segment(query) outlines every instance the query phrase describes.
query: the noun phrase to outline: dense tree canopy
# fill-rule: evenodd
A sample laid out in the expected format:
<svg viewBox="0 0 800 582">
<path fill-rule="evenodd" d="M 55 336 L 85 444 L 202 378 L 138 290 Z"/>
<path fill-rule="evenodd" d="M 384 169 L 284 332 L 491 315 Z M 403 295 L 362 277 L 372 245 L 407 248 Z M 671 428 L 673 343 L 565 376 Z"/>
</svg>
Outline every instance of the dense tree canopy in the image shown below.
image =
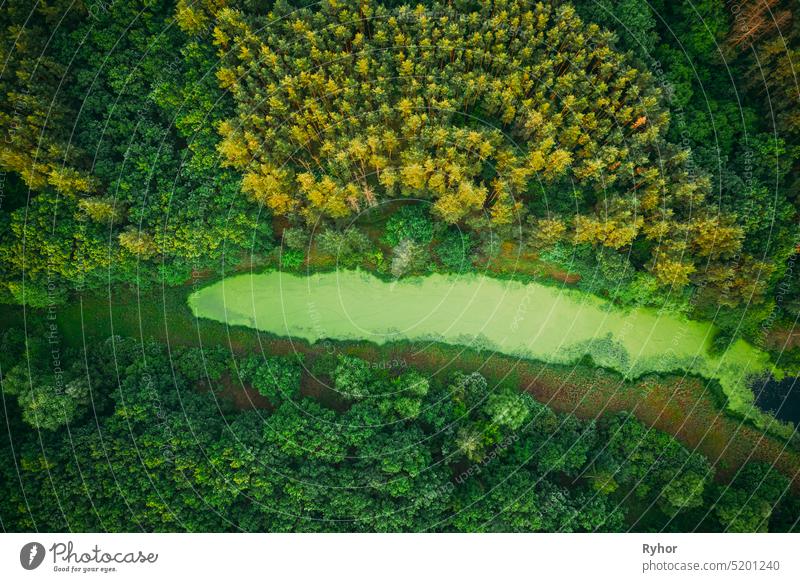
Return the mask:
<svg viewBox="0 0 800 582">
<path fill-rule="evenodd" d="M 695 287 L 701 300 L 694 305 L 701 317 L 720 304 L 729 309 L 763 303 L 746 317 L 745 336 L 774 308 L 769 298 L 794 251 L 798 141 L 794 116 L 798 85 L 792 71 L 798 27 L 784 1 L 768 4 L 778 16 L 772 28 L 760 3 L 750 3 L 734 18 L 720 0 L 672 3 L 619 0 L 538 3 L 519 0 L 402 3 L 352 0 L 312 4 L 296 2 L 125 0 L 91 12 L 83 2 L 27 3 L 13 0 L 2 14 L 3 54 L 0 164 L 28 189 L 0 207 L 1 300 L 38 306 L 63 300 L 69 290 L 94 288 L 107 281 L 184 283 L 194 271 L 226 269 L 247 254 L 260 260 L 273 248 L 271 213 L 287 217 L 297 227 L 331 232 L 319 250 L 347 268 L 361 266 L 401 277 L 429 269 L 462 270 L 496 255 L 502 241 L 518 240 L 534 252 L 562 256 L 561 246 L 576 248 L 592 273 L 610 251 L 628 259 L 631 273 L 619 301 L 664 303 L 651 289 Z M 370 209 L 394 199 L 423 200 L 425 212 L 474 240 L 440 236 L 444 255 L 422 242 L 379 237 L 392 248 L 382 256 L 355 228 L 337 242 L 340 228 Z M 273 263 L 293 270 L 307 264 L 313 243 L 286 253 Z M 582 268 L 574 255 L 564 261 Z"/>
<path fill-rule="evenodd" d="M 240 197 L 237 177 L 220 167 L 216 159 L 214 121 L 230 107 L 209 69 L 214 65 L 212 46 L 187 38 L 171 21 L 175 6 L 170 2 L 117 1 L 89 16 L 83 2 L 31 3 L 26 1 L 5 3 L 1 16 L 3 55 L 9 63 L 0 76 L 3 97 L 0 125 L 4 140 L 0 161 L 3 169 L 17 171 L 30 190 L 25 206 L 0 209 L 10 221 L 0 240 L 3 279 L 0 291 L 12 295 L 14 300 L 38 307 L 57 298 L 42 297 L 45 286 L 60 289 L 93 288 L 109 280 L 147 284 L 155 278 L 174 284 L 186 281 L 193 270 L 237 262 L 244 248 L 257 252 L 271 245 L 271 234 L 257 223 L 258 210 Z M 25 298 L 21 289 L 22 272 L 26 281 Z"/>
<path fill-rule="evenodd" d="M 57 305 L 100 290 L 116 297 L 158 284 L 175 287 L 243 265 L 291 270 L 367 269 L 387 278 L 480 270 L 569 285 L 619 304 L 678 310 L 715 324 L 714 348 L 724 349 L 736 339 L 788 338 L 773 355 L 800 371 L 800 347 L 791 339 L 800 311 L 798 208 L 800 204 L 800 21 L 791 0 L 489 0 L 116 0 L 112 2 L 5 0 L 0 18 L 0 302 L 25 305 L 25 332 L 0 326 L 0 369 L 5 433 L 0 442 L 0 525 L 4 530 L 157 531 L 797 531 L 800 506 L 787 478 L 765 464 L 751 463 L 723 479 L 708 459 L 624 413 L 587 421 L 551 410 L 512 385 L 495 386 L 479 373 L 450 372 L 430 378 L 415 369 L 387 370 L 346 355 L 233 354 L 219 347 L 179 347 L 115 338 L 77 350 L 64 345 L 48 319 Z"/>
<path fill-rule="evenodd" d="M 686 152 L 663 139 L 669 117 L 652 76 L 634 68 L 612 47 L 610 33 L 580 20 L 571 7 L 515 0 L 487 3 L 478 9 L 461 3 L 391 9 L 371 1 L 323 2 L 318 10 L 293 10 L 284 4 L 262 20 L 226 7 L 215 12 L 214 41 L 225 64 L 216 72 L 222 86 L 233 94 L 239 115 L 219 125 L 223 140 L 218 146 L 228 165 L 243 171 L 242 189 L 274 211 L 313 223 L 321 219 L 345 219 L 395 196 L 431 199 L 433 215 L 448 223 L 508 225 L 520 219 L 530 201 L 549 196 L 574 196 L 578 215 L 554 217 L 567 223 L 574 240 L 621 250 L 640 238 L 652 243 L 650 267 L 662 283 L 683 286 L 698 269 L 697 263 L 729 258 L 739 249 L 741 229 L 708 200 L 708 177 L 690 170 Z M 722 262 L 712 274 L 716 283 L 737 276 Z M 197 25 L 184 18 L 184 27 L 191 31 Z"/>
<path fill-rule="evenodd" d="M 340 393 L 334 410 L 297 393 L 296 360 L 253 355 L 233 358 L 222 350 L 179 349 L 170 356 L 162 346 L 113 338 L 90 351 L 84 377 L 94 393 L 112 395 L 107 405 L 97 401 L 94 419 L 69 418 L 69 431 L 54 431 L 23 415 L 21 424 L 12 399 L 6 399 L 5 418 L 12 430 L 0 442 L 1 519 L 4 530 L 160 531 L 608 531 L 697 527 L 713 504 L 713 516 L 702 528 L 746 531 L 767 529 L 774 509 L 783 516 L 788 480 L 761 465 L 748 465 L 730 486 L 713 485 L 710 464 L 664 433 L 649 429 L 627 414 L 588 422 L 556 413 L 510 386 L 494 386 L 478 373 L 459 373 L 434 381 L 407 367 L 390 371 L 349 356 L 317 356 L 307 371 Z M 218 392 L 238 371 L 255 386 L 281 396 L 270 409 L 235 410 L 224 397 L 197 391 L 199 384 Z M 7 336 L 5 350 L 20 350 L 19 341 Z"/>
</svg>

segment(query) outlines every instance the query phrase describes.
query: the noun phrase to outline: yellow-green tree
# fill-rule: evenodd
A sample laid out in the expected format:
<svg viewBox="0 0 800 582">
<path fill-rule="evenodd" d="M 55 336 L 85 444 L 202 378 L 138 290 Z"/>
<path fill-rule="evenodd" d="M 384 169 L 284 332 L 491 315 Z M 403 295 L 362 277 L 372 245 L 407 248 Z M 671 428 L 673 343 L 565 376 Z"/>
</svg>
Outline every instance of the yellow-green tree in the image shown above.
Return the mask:
<svg viewBox="0 0 800 582">
<path fill-rule="evenodd" d="M 295 222 L 346 219 L 380 202 L 397 197 L 430 199 L 433 213 L 446 223 L 482 228 L 507 226 L 522 218 L 538 183 L 543 191 L 576 191 L 577 215 L 565 222 L 542 222 L 534 242 L 541 247 L 571 235 L 573 241 L 624 251 L 638 240 L 647 240 L 652 252 L 650 267 L 663 285 L 684 285 L 702 273 L 693 262 L 707 258 L 721 260 L 736 254 L 742 236 L 732 219 L 706 209 L 709 179 L 689 170 L 688 152 L 665 142 L 668 114 L 651 75 L 632 66 L 612 45 L 612 35 L 595 25 L 582 22 L 572 7 L 519 0 L 498 0 L 468 8 L 464 3 L 393 7 L 371 0 L 326 0 L 313 9 L 292 10 L 279 3 L 264 21 L 226 6 L 224 1 L 208 1 L 179 7 L 178 23 L 189 32 L 214 24 L 210 37 L 220 54 L 219 83 L 237 102 L 237 115 L 219 125 L 223 161 L 243 173 L 242 189 L 254 200 Z"/>
</svg>

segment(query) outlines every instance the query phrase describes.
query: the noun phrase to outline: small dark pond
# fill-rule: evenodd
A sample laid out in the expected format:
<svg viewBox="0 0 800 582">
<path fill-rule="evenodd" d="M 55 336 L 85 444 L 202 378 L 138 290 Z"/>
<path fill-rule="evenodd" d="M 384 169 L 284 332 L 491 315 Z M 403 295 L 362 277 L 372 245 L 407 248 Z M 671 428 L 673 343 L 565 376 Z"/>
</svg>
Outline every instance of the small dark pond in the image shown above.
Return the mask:
<svg viewBox="0 0 800 582">
<path fill-rule="evenodd" d="M 768 377 L 755 381 L 751 387 L 756 396 L 756 403 L 758 407 L 773 414 L 779 420 L 792 422 L 796 425 L 800 425 L 800 382 L 798 377 L 786 378 L 780 381 Z"/>
</svg>

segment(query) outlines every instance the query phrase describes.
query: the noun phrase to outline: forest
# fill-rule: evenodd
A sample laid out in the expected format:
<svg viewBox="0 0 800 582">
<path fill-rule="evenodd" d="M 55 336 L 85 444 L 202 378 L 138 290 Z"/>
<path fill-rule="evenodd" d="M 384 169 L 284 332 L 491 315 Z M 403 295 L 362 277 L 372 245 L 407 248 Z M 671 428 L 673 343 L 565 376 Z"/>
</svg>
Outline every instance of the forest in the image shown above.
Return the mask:
<svg viewBox="0 0 800 582">
<path fill-rule="evenodd" d="M 800 19 L 791 0 L 492 0 L 46 0 L 7 0 L 0 9 L 0 177 L 0 375 L 5 433 L 0 441 L 0 527 L 9 531 L 799 531 L 798 465 L 791 473 L 759 460 L 735 465 L 707 458 L 680 435 L 655 429 L 632 409 L 586 417 L 549 406 L 513 382 L 496 383 L 480 372 L 451 370 L 437 375 L 411 366 L 395 369 L 324 346 L 291 354 L 235 346 L 222 328 L 210 339 L 184 332 L 180 346 L 151 332 L 176 315 L 192 330 L 184 299 L 199 286 L 237 273 L 277 271 L 305 274 L 359 269 L 387 281 L 440 274 L 480 275 L 560 287 L 599 297 L 621 310 L 645 308 L 715 326 L 708 350 L 721 355 L 743 340 L 768 353 L 777 380 L 800 376 L 800 287 L 798 210 L 800 206 Z M 180 297 L 182 303 L 137 326 L 92 330 L 93 316 L 123 303 L 134 314 L 160 297 Z M 800 450 L 800 438 L 764 429 L 762 437 L 794 452 Z M 702 395 L 731 416 L 712 381 Z"/>
<path fill-rule="evenodd" d="M 6 412 L 13 423 L 27 422 L 44 430 L 37 432 L 14 427 L 20 438 L 2 449 L 3 482 L 19 484 L 0 500 L 4 528 L 13 531 L 460 531 L 464 532 L 589 531 L 793 531 L 800 499 L 788 493 L 789 479 L 765 463 L 747 463 L 729 485 L 713 482 L 714 470 L 702 455 L 691 452 L 667 434 L 648 428 L 626 413 L 589 422 L 554 412 L 514 387 L 493 387 L 477 372 L 432 381 L 409 366 L 380 366 L 345 354 L 326 354 L 308 363 L 295 356 L 232 356 L 224 350 L 181 349 L 168 354 L 162 345 L 115 338 L 92 350 L 85 370 L 65 370 L 63 381 L 76 408 L 38 406 L 22 398 Z M 197 389 L 198 383 L 213 386 L 232 381 L 247 384 L 264 398 L 263 408 L 241 412 Z M 300 391 L 302 374 L 325 380 L 335 391 L 336 401 L 325 406 Z M 28 380 L 24 364 L 8 371 L 5 392 L 24 396 Z M 4 370 L 24 348 L 19 339 L 6 334 L 3 345 Z M 69 431 L 51 431 L 66 420 L 61 414 L 69 414 Z M 28 349 L 46 350 L 44 342 Z"/>
<path fill-rule="evenodd" d="M 221 272 L 246 264 L 279 264 L 292 269 L 316 268 L 335 260 L 399 276 L 442 270 L 495 269 L 508 276 L 542 264 L 573 271 L 588 291 L 613 296 L 619 303 L 665 305 L 720 324 L 720 346 L 741 335 L 755 340 L 764 321 L 790 323 L 797 314 L 798 285 L 790 269 L 796 251 L 797 87 L 792 65 L 797 24 L 781 3 L 752 2 L 735 20 L 717 0 L 699 3 L 601 0 L 573 6 L 562 2 L 426 3 L 322 2 L 316 10 L 281 2 L 119 2 L 104 5 L 53 1 L 28 11 L 28 2 L 9 2 L 3 12 L 4 50 L 2 133 L 3 188 L 0 293 L 6 302 L 39 307 L 112 282 L 123 286 L 180 285 L 195 271 Z M 780 8 L 779 28 L 766 22 Z M 722 62 L 730 74 L 715 74 Z"/>
</svg>

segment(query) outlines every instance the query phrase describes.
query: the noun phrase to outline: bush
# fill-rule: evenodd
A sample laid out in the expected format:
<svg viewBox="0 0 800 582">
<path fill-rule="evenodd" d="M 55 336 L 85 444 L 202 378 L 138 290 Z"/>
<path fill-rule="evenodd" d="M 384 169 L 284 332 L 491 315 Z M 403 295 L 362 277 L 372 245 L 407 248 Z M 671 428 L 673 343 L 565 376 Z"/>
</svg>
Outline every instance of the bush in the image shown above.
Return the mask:
<svg viewBox="0 0 800 582">
<path fill-rule="evenodd" d="M 282 237 L 284 246 L 292 250 L 302 251 L 304 252 L 308 245 L 309 241 L 309 235 L 305 229 L 294 227 L 284 229 Z"/>
<path fill-rule="evenodd" d="M 433 237 L 434 229 L 430 216 L 421 205 L 408 205 L 402 207 L 389 218 L 386 225 L 386 229 L 382 239 L 383 242 L 394 247 L 406 239 L 425 246 L 430 243 Z"/>
<path fill-rule="evenodd" d="M 481 238 L 479 245 L 479 253 L 486 258 L 490 259 L 498 256 L 502 249 L 502 241 L 493 231 L 487 231 Z"/>
<path fill-rule="evenodd" d="M 326 230 L 316 239 L 318 252 L 336 257 L 336 262 L 345 267 L 350 268 L 358 266 L 362 261 L 373 258 L 373 246 L 366 234 L 355 228 L 349 228 L 343 232 L 332 230 Z"/>
<path fill-rule="evenodd" d="M 179 348 L 175 353 L 173 359 L 173 365 L 182 375 L 194 382 L 206 381 L 206 377 L 212 381 L 218 381 L 228 369 L 230 363 L 228 352 L 220 346 L 206 348 L 194 347 Z"/>
<path fill-rule="evenodd" d="M 416 272 L 425 271 L 430 266 L 429 261 L 429 254 L 426 248 L 416 243 L 410 239 L 403 239 L 393 250 L 393 254 L 391 266 L 391 272 L 394 277 L 399 277 Z"/>
<path fill-rule="evenodd" d="M 610 283 L 609 287 L 622 286 L 626 285 L 632 278 L 634 274 L 634 268 L 624 253 L 619 252 L 603 247 L 599 247 L 596 251 L 595 255 L 598 267 L 600 272 L 606 281 Z"/>
<path fill-rule="evenodd" d="M 272 357 L 251 356 L 240 363 L 239 368 L 239 376 L 243 381 L 248 382 L 263 396 L 267 397 L 273 405 L 278 405 L 282 400 L 296 398 L 299 394 L 302 371 L 302 364 L 297 360 L 301 357 L 297 355 L 292 357 L 270 356 Z"/>
<path fill-rule="evenodd" d="M 55 287 L 49 290 L 45 287 L 28 282 L 23 286 L 22 282 L 15 281 L 7 282 L 7 288 L 11 296 L 17 304 L 35 308 L 45 308 L 50 306 L 63 304 L 67 296 L 66 292 L 62 289 Z"/>
<path fill-rule="evenodd" d="M 762 326 L 763 322 L 767 320 L 775 307 L 775 303 L 771 300 L 760 304 L 751 304 L 745 307 L 740 307 L 717 310 L 716 305 L 712 304 L 702 309 L 698 308 L 696 316 L 712 319 L 718 331 L 713 341 L 712 348 L 720 354 L 739 338 L 744 338 L 748 340 L 757 342 L 761 340 Z"/>
<path fill-rule="evenodd" d="M 442 264 L 447 270 L 458 273 L 470 270 L 472 266 L 471 255 L 473 248 L 473 241 L 469 234 L 455 229 L 448 229 L 444 234 L 440 242 L 435 246 L 435 253 Z"/>
<path fill-rule="evenodd" d="M 305 258 L 303 252 L 295 249 L 287 249 L 282 252 L 281 257 L 281 267 L 287 270 L 297 270 L 303 265 Z"/>
<path fill-rule="evenodd" d="M 182 285 L 192 278 L 192 268 L 177 261 L 170 263 L 165 263 L 158 266 L 158 277 L 163 284 L 169 287 L 173 287 Z"/>
<path fill-rule="evenodd" d="M 373 378 L 374 374 L 370 368 L 369 362 L 355 357 L 343 355 L 339 355 L 337 365 L 333 375 L 335 389 L 343 395 L 346 399 L 353 400 L 358 400 L 367 396 L 372 392 Z"/>
</svg>

